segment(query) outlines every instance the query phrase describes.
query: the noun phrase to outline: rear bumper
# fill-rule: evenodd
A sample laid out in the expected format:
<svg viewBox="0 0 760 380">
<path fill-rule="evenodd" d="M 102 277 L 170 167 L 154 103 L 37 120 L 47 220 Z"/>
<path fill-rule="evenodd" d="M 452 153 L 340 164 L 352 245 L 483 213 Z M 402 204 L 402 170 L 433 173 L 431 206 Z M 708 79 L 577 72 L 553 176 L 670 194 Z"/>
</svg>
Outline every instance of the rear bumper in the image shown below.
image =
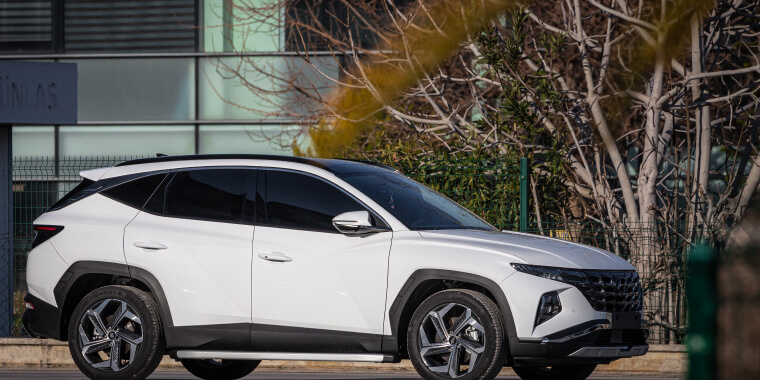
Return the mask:
<svg viewBox="0 0 760 380">
<path fill-rule="evenodd" d="M 30 336 L 37 337 L 50 338 L 60 340 L 60 312 L 58 308 L 45 302 L 30 294 L 26 294 L 24 300 L 32 304 L 35 309 L 25 309 L 22 317 L 22 321 L 24 328 Z"/>
<path fill-rule="evenodd" d="M 646 341 L 648 337 L 648 329 L 612 329 L 609 320 L 597 320 L 587 322 L 559 332 L 538 340 L 521 340 L 515 337 L 509 337 L 511 353 L 515 366 L 545 366 L 571 364 L 594 363 L 598 364 L 607 363 L 622 358 L 646 355 L 649 346 Z"/>
</svg>

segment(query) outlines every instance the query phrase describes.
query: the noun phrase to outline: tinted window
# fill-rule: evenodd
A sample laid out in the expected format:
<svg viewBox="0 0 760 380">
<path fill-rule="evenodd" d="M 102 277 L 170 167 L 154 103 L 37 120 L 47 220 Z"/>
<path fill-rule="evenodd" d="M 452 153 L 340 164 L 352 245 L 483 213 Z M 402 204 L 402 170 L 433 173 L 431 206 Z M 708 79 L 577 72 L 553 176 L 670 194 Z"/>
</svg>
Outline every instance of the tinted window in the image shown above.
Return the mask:
<svg viewBox="0 0 760 380">
<path fill-rule="evenodd" d="M 96 182 L 89 179 L 84 178 L 81 183 L 77 185 L 77 186 L 55 203 L 51 207 L 48 211 L 52 211 L 60 209 L 67 205 L 72 203 L 91 194 L 83 192 L 88 188 Z"/>
<path fill-rule="evenodd" d="M 102 192 L 101 194 L 132 207 L 138 208 L 142 208 L 155 189 L 161 184 L 162 180 L 166 177 L 167 173 L 161 173 L 140 178 L 118 185 Z"/>
<path fill-rule="evenodd" d="M 463 229 L 494 230 L 489 224 L 470 212 L 466 209 L 437 192 L 402 175 L 393 173 L 381 173 L 362 173 L 340 174 L 341 178 L 375 201 L 387 211 L 412 230 Z"/>
<path fill-rule="evenodd" d="M 166 189 L 168 185 L 172 180 L 176 173 L 170 173 L 167 177 L 154 192 L 143 208 L 144 210 L 149 211 L 156 214 L 162 214 L 164 210 L 164 205 Z"/>
<path fill-rule="evenodd" d="M 183 217 L 197 219 L 239 222 L 243 220 L 243 205 L 245 200 L 246 188 L 249 173 L 254 173 L 256 171 L 232 169 L 212 169 L 211 170 L 178 171 L 165 189 L 165 199 L 163 203 L 163 213 L 168 216 Z M 159 202 L 154 203 L 152 198 L 150 207 L 154 212 Z"/>
<path fill-rule="evenodd" d="M 332 219 L 343 212 L 367 210 L 363 206 L 345 193 L 334 186 L 322 180 L 306 175 L 296 173 L 280 171 L 266 171 L 266 180 L 265 193 L 266 205 L 263 211 L 264 215 L 258 215 L 258 223 L 281 227 L 321 231 L 338 233 L 332 224 Z"/>
</svg>

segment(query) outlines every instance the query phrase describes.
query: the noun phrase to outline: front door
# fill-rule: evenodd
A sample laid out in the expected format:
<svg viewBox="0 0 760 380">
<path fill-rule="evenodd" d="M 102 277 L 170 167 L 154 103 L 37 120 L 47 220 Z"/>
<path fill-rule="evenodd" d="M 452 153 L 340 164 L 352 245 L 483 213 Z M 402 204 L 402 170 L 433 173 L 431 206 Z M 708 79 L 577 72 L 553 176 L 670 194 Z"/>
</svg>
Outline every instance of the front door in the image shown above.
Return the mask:
<svg viewBox="0 0 760 380">
<path fill-rule="evenodd" d="M 254 350 L 285 350 L 296 341 L 300 351 L 345 352 L 379 352 L 383 328 L 389 251 L 393 232 L 384 232 L 362 236 L 349 236 L 339 233 L 332 225 L 332 218 L 343 212 L 369 210 L 360 202 L 338 187 L 318 177 L 300 172 L 271 169 L 259 171 L 256 205 L 257 209 L 252 270 L 252 341 Z M 376 224 L 384 224 L 374 213 Z"/>
</svg>

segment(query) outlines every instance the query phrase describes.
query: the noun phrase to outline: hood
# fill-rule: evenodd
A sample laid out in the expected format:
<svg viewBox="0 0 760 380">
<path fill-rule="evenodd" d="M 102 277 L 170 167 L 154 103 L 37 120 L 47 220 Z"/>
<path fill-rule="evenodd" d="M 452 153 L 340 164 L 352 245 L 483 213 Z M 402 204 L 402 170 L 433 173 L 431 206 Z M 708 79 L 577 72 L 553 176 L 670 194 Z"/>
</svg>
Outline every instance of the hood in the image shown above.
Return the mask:
<svg viewBox="0 0 760 380">
<path fill-rule="evenodd" d="M 604 250 L 568 241 L 524 233 L 468 230 L 438 230 L 434 231 L 418 231 L 423 238 L 443 243 L 464 245 L 503 252 L 519 257 L 529 264 L 545 266 L 579 269 L 624 270 L 635 270 L 633 266 L 618 256 Z"/>
</svg>

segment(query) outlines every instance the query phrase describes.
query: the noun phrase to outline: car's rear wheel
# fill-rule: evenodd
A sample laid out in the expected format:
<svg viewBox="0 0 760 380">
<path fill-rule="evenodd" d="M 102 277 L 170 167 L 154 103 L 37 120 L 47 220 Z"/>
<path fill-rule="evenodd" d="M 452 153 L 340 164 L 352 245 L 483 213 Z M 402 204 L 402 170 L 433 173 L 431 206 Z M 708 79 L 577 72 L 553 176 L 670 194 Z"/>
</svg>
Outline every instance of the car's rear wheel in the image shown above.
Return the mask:
<svg viewBox="0 0 760 380">
<path fill-rule="evenodd" d="M 420 304 L 411 319 L 407 336 L 407 344 L 410 358 L 417 372 L 425 379 L 432 380 L 455 378 L 465 380 L 475 379 L 490 380 L 496 377 L 505 364 L 507 351 L 504 339 L 505 333 L 503 317 L 494 302 L 484 295 L 475 291 L 460 289 L 451 289 L 436 293 Z"/>
<path fill-rule="evenodd" d="M 90 379 L 116 380 L 141 380 L 150 375 L 159 364 L 164 354 L 165 345 L 163 337 L 160 317 L 156 303 L 148 293 L 132 287 L 122 286 L 107 286 L 95 290 L 85 296 L 79 303 L 72 314 L 68 328 L 68 340 L 70 351 L 77 367 Z"/>
<path fill-rule="evenodd" d="M 249 374 L 259 365 L 260 361 L 240 360 L 218 360 L 212 359 L 202 360 L 186 359 L 180 361 L 189 372 L 195 376 L 206 380 L 227 379 L 232 380 L 244 377 Z"/>
<path fill-rule="evenodd" d="M 585 380 L 592 374 L 596 367 L 596 364 L 580 364 L 578 365 L 557 366 L 549 367 L 515 367 L 514 370 L 519 377 L 524 380 Z"/>
</svg>

